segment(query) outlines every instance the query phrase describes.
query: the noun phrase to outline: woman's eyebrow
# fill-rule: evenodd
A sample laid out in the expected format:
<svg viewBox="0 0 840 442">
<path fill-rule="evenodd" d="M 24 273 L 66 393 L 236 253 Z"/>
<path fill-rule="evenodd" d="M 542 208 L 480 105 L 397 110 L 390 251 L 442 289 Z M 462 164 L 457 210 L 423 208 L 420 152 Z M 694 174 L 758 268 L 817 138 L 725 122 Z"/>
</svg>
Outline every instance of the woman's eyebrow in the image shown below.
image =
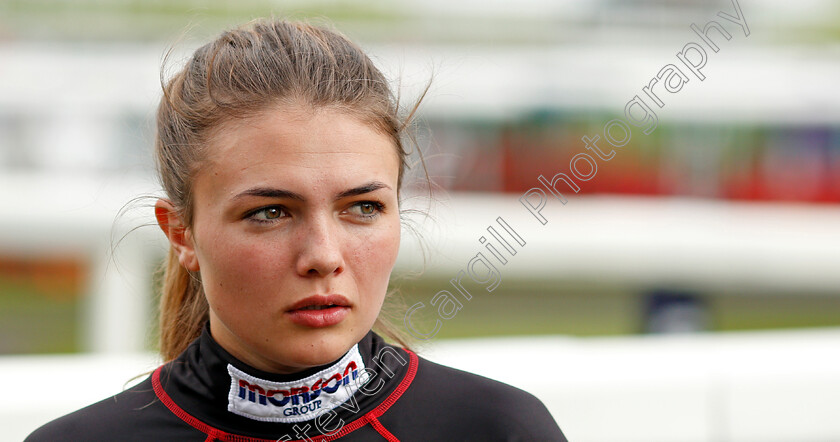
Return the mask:
<svg viewBox="0 0 840 442">
<path fill-rule="evenodd" d="M 282 189 L 265 187 L 254 187 L 237 194 L 234 198 L 234 200 L 239 199 L 243 197 L 250 196 L 274 198 L 279 198 L 292 199 L 301 201 L 305 200 L 303 196 L 294 192 Z"/>
<path fill-rule="evenodd" d="M 236 195 L 234 200 L 248 196 L 274 198 L 294 199 L 300 201 L 305 201 L 305 198 L 299 194 L 288 190 L 268 187 L 255 187 L 246 190 Z M 390 189 L 391 187 L 380 181 L 373 181 L 341 192 L 335 196 L 335 200 L 339 200 L 345 198 L 365 194 L 379 189 L 386 188 Z"/>
<path fill-rule="evenodd" d="M 384 183 L 379 181 L 373 181 L 363 185 L 350 189 L 344 191 L 336 195 L 335 200 L 338 200 L 349 197 L 365 194 L 379 189 L 386 188 L 390 189 L 390 187 Z"/>
</svg>

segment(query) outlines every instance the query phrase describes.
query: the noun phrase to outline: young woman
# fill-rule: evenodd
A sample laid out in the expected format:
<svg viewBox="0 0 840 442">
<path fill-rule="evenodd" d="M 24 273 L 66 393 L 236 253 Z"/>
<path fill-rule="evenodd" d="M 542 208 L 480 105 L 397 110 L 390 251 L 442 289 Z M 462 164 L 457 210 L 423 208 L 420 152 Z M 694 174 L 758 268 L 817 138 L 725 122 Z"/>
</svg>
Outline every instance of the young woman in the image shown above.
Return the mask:
<svg viewBox="0 0 840 442">
<path fill-rule="evenodd" d="M 387 325 L 377 323 L 400 242 L 399 190 L 407 163 L 401 140 L 406 123 L 382 74 L 356 45 L 334 32 L 304 24 L 265 19 L 226 33 L 198 50 L 184 68 L 167 83 L 158 111 L 156 149 L 160 177 L 168 198 L 156 201 L 155 217 L 171 244 L 161 297 L 161 352 L 166 363 L 137 386 L 43 426 L 27 439 L 31 441 L 229 441 L 328 440 L 369 441 L 511 440 L 558 441 L 566 439 L 544 406 L 531 395 L 507 385 L 426 361 L 409 350 L 387 344 L 372 328 L 388 331 Z"/>
</svg>

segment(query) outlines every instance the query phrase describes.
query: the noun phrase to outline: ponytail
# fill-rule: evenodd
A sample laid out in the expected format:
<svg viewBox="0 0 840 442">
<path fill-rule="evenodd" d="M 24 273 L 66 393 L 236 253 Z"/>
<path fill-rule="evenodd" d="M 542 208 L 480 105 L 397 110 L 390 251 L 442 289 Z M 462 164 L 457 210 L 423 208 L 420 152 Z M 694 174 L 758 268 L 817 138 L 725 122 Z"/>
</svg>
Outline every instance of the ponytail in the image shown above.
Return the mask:
<svg viewBox="0 0 840 442">
<path fill-rule="evenodd" d="M 176 358 L 195 339 L 201 334 L 203 326 L 207 322 L 209 308 L 199 280 L 180 264 L 174 248 L 170 248 L 164 267 L 164 275 L 162 291 L 160 302 L 160 350 L 163 360 L 167 362 Z"/>
</svg>

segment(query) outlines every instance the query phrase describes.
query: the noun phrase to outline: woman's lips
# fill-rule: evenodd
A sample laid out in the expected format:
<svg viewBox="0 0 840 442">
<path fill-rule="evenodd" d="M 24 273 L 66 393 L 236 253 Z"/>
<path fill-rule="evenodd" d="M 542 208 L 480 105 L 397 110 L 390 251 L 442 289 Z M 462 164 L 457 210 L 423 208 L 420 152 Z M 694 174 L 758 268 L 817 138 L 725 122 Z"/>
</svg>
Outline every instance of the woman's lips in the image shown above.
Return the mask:
<svg viewBox="0 0 840 442">
<path fill-rule="evenodd" d="M 313 327 L 327 327 L 340 323 L 347 315 L 351 308 L 350 302 L 344 297 L 340 295 L 315 295 L 306 298 L 293 304 L 287 312 L 291 321 L 302 326 Z"/>
</svg>

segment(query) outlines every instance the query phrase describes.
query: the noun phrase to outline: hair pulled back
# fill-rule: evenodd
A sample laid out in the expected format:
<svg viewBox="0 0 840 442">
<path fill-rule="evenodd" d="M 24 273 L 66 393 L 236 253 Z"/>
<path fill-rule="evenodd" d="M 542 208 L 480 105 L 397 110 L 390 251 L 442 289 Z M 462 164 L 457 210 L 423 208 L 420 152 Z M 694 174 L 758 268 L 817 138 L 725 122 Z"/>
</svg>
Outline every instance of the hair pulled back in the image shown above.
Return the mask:
<svg viewBox="0 0 840 442">
<path fill-rule="evenodd" d="M 223 33 L 215 40 L 197 49 L 187 64 L 164 85 L 164 93 L 158 108 L 155 147 L 158 174 L 166 195 L 186 226 L 192 226 L 193 218 L 192 183 L 202 164 L 205 149 L 219 125 L 230 119 L 246 117 L 274 105 L 295 103 L 317 107 L 336 107 L 370 125 L 392 139 L 400 159 L 399 185 L 405 172 L 407 153 L 402 142 L 402 133 L 417 107 L 416 103 L 404 120 L 399 118 L 399 105 L 384 76 L 359 47 L 335 31 L 303 23 L 274 19 L 262 19 Z M 193 274 L 180 265 L 175 251 L 171 246 L 165 263 L 160 304 L 160 352 L 166 362 L 175 358 L 199 335 L 208 318 L 209 309 L 198 274 Z M 394 327 L 378 319 L 376 327 L 394 340 L 403 341 Z"/>
</svg>

